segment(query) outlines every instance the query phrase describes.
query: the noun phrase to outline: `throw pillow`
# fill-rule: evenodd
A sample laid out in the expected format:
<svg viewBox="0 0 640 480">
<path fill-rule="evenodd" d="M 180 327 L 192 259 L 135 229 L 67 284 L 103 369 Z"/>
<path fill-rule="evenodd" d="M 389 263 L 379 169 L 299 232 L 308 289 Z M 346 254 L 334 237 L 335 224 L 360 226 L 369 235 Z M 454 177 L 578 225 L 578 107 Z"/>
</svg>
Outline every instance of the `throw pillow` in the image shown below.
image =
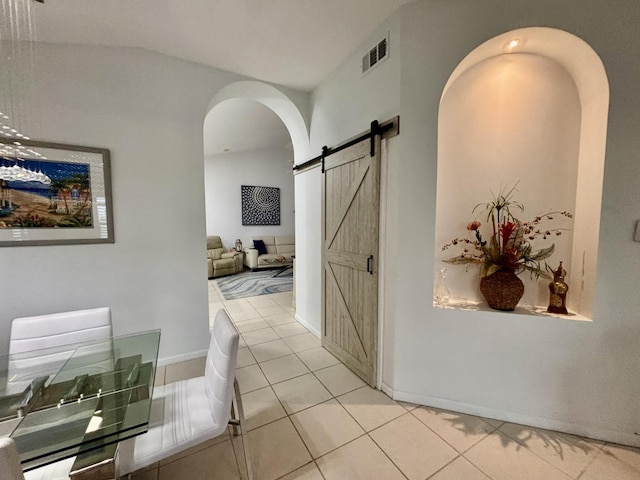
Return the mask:
<svg viewBox="0 0 640 480">
<path fill-rule="evenodd" d="M 254 244 L 254 248 L 258 249 L 258 254 L 261 255 L 267 254 L 268 252 L 263 240 L 254 240 L 253 242 Z"/>
</svg>

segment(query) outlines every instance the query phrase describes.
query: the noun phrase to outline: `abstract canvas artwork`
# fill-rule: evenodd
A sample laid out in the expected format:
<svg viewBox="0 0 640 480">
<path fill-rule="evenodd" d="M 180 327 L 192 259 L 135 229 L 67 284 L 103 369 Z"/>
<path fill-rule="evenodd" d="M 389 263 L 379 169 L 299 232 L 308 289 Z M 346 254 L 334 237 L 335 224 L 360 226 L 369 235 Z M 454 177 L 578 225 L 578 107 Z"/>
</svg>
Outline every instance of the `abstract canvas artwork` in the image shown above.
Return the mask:
<svg viewBox="0 0 640 480">
<path fill-rule="evenodd" d="M 241 185 L 242 214 L 242 225 L 280 225 L 280 189 L 272 187 L 251 186 Z"/>
</svg>

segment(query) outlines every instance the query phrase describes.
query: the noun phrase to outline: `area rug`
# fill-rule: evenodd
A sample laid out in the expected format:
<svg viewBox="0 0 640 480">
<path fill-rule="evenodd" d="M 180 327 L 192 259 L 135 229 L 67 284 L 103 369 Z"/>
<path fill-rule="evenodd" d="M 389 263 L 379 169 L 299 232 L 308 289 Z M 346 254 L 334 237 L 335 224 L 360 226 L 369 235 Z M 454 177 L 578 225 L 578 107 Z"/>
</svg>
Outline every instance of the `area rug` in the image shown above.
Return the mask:
<svg viewBox="0 0 640 480">
<path fill-rule="evenodd" d="M 265 270 L 253 272 L 247 271 L 237 274 L 216 279 L 217 284 L 221 292 L 226 300 L 283 292 L 293 291 L 293 270 L 290 268 L 286 270 Z"/>
</svg>

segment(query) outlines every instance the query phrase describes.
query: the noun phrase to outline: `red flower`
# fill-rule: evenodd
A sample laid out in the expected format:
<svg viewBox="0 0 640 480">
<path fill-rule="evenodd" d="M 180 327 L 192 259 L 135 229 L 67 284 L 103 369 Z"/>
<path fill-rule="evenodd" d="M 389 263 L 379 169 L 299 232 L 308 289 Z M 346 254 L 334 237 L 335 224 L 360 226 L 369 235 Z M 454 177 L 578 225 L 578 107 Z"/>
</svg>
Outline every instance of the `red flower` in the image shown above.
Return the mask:
<svg viewBox="0 0 640 480">
<path fill-rule="evenodd" d="M 479 221 L 475 221 L 475 220 L 467 224 L 467 230 L 472 231 L 476 231 L 480 228 L 481 224 Z"/>
<path fill-rule="evenodd" d="M 499 228 L 500 234 L 502 239 L 503 245 L 506 245 L 512 235 L 516 229 L 516 224 L 512 222 L 507 222 L 507 223 L 500 225 Z"/>
</svg>

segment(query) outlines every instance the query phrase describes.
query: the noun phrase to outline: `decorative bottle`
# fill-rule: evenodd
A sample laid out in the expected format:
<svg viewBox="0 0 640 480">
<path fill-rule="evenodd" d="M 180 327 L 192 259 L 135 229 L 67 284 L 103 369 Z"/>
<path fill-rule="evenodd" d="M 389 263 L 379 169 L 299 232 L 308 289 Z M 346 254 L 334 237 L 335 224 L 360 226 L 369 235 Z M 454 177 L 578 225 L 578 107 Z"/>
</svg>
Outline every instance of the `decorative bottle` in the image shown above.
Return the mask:
<svg viewBox="0 0 640 480">
<path fill-rule="evenodd" d="M 447 269 L 442 267 L 438 273 L 438 276 L 434 290 L 434 299 L 437 305 L 444 305 L 448 304 L 450 296 L 450 292 L 446 283 Z"/>
<path fill-rule="evenodd" d="M 243 247 L 242 243 L 240 239 L 237 239 L 235 243 L 235 248 L 236 252 L 242 252 L 242 247 Z"/>
<path fill-rule="evenodd" d="M 562 266 L 562 260 L 557 269 L 552 271 L 554 275 L 553 281 L 549 282 L 550 298 L 549 304 L 547 311 L 551 313 L 564 314 L 568 313 L 566 306 L 566 296 L 569 288 L 564 280 L 567 272 Z"/>
</svg>

